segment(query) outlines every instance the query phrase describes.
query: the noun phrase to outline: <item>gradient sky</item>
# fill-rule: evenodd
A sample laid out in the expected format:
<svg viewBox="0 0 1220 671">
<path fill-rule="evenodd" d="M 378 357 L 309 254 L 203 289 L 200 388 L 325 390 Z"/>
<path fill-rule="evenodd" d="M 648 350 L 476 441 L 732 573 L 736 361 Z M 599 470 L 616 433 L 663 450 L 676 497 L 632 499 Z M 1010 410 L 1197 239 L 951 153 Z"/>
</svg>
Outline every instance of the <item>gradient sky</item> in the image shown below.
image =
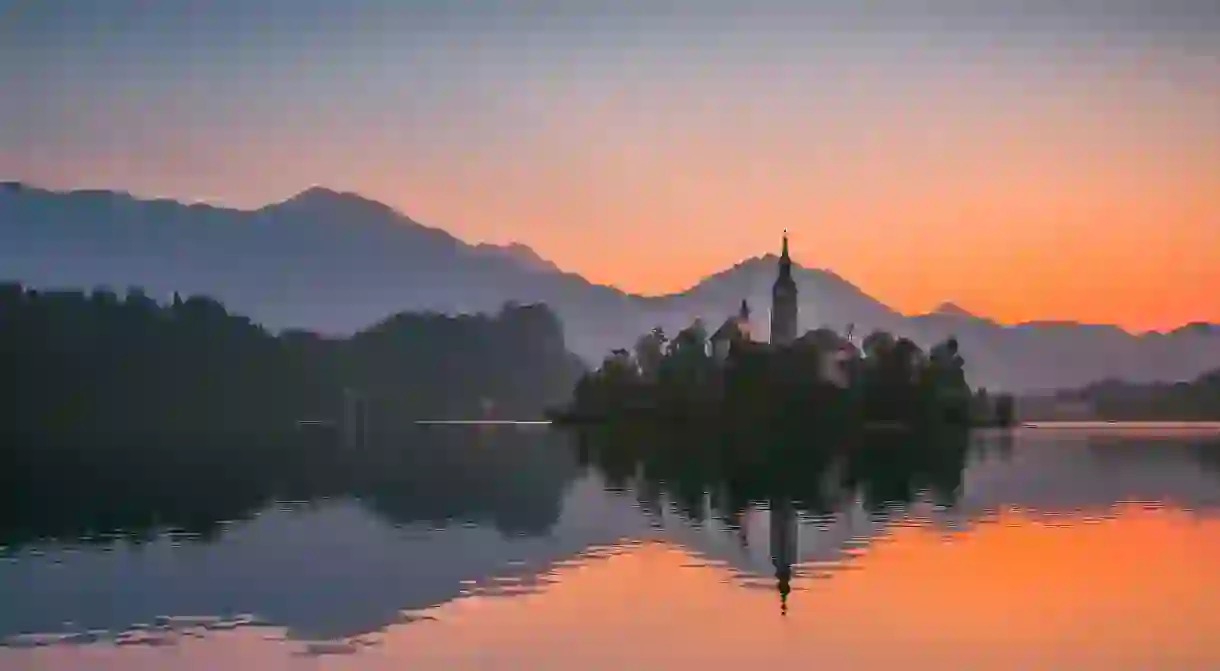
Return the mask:
<svg viewBox="0 0 1220 671">
<path fill-rule="evenodd" d="M 986 3 L 969 0 L 351 0 L 0 0 L 0 176 L 54 188 L 97 187 L 249 207 L 280 200 L 313 184 L 360 192 L 470 241 L 519 241 L 588 278 L 648 294 L 680 289 L 742 258 L 776 249 L 781 229 L 791 230 L 794 256 L 805 265 L 829 268 L 901 311 L 921 312 L 946 299 L 1003 321 L 1062 319 L 1117 323 L 1136 330 L 1220 318 L 1220 4 L 1214 0 L 1038 0 Z"/>
</svg>

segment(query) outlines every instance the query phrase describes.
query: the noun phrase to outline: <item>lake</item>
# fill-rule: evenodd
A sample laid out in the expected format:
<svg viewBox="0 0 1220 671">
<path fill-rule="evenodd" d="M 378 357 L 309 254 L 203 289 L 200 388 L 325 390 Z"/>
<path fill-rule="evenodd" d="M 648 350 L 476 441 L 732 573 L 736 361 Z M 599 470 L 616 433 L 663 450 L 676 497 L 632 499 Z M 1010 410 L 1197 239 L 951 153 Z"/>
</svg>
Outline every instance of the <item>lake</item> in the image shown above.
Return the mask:
<svg viewBox="0 0 1220 671">
<path fill-rule="evenodd" d="M 76 510 L 70 493 L 36 511 L 8 512 L 0 559 L 0 669 L 585 669 L 805 669 L 1220 669 L 1220 434 L 1215 427 L 1045 426 L 972 434 L 959 462 L 902 471 L 878 464 L 808 474 L 823 484 L 816 502 L 754 497 L 743 505 L 724 504 L 738 495 L 679 476 L 649 476 L 639 467 L 613 468 L 569 447 L 569 437 L 545 426 L 431 426 L 389 448 L 413 456 L 388 458 L 353 486 L 291 499 L 284 491 L 245 506 L 226 506 L 223 482 L 189 510 L 144 509 L 117 490 L 114 511 Z M 105 513 L 114 524 L 75 519 Z"/>
</svg>

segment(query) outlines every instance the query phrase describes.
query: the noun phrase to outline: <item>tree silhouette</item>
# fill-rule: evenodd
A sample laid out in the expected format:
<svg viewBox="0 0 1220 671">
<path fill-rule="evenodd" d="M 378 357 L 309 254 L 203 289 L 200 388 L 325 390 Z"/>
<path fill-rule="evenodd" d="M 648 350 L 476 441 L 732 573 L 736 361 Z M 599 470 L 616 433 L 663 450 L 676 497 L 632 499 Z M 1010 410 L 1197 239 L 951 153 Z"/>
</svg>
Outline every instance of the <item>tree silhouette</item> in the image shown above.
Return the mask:
<svg viewBox="0 0 1220 671">
<path fill-rule="evenodd" d="M 1104 380 L 1080 389 L 1059 391 L 1053 400 L 1088 404 L 1098 418 L 1112 421 L 1136 420 L 1169 421 L 1220 421 L 1220 367 L 1189 381 L 1170 383 L 1137 384 L 1114 380 Z"/>
<path fill-rule="evenodd" d="M 668 341 L 663 329 L 658 326 L 648 333 L 641 336 L 635 343 L 634 354 L 645 379 L 655 380 L 658 375 Z"/>
<path fill-rule="evenodd" d="M 860 349 L 848 338 L 826 328 L 810 331 L 790 345 L 777 348 L 740 339 L 731 342 L 728 360 L 722 363 L 709 356 L 706 332 L 700 321 L 676 334 L 658 359 L 663 334 L 658 329 L 639 338 L 633 352 L 615 349 L 599 368 L 581 378 L 567 413 L 558 413 L 559 418 L 594 419 L 640 416 L 749 422 L 771 421 L 783 416 L 807 422 L 926 424 L 1011 424 L 1013 414 L 1011 397 L 974 396 L 965 380 L 964 362 L 952 337 L 925 354 L 914 341 L 877 330 L 865 338 Z"/>
<path fill-rule="evenodd" d="M 543 408 L 566 397 L 584 367 L 565 349 L 560 321 L 543 305 L 507 305 L 496 315 L 397 314 L 348 338 L 328 338 L 297 330 L 274 335 L 242 316 L 230 314 L 222 304 L 205 296 L 174 297 L 165 306 L 133 287 L 121 299 L 111 290 L 38 292 L 11 283 L 0 287 L 0 382 L 10 401 L 0 408 L 0 431 L 68 442 L 107 440 L 117 434 L 188 434 L 291 430 L 298 419 L 338 417 L 342 388 L 353 388 L 383 406 L 383 416 L 408 419 L 471 416 L 491 399 L 502 413 L 517 418 L 540 417 Z"/>
</svg>

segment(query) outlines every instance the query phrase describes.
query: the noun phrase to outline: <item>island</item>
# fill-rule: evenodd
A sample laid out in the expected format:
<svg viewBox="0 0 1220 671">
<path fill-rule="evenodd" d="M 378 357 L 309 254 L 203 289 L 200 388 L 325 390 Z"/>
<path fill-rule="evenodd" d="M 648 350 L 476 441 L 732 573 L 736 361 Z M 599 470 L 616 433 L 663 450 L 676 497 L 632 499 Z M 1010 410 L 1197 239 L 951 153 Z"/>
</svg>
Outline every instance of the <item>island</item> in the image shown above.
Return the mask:
<svg viewBox="0 0 1220 671">
<path fill-rule="evenodd" d="M 670 339 L 660 327 L 641 336 L 631 349 L 614 349 L 597 368 L 581 376 L 567 405 L 549 410 L 550 419 L 561 424 L 584 424 L 631 419 L 742 425 L 776 422 L 818 427 L 923 429 L 933 427 L 1010 427 L 1014 421 L 1013 396 L 972 389 L 966 380 L 964 360 L 952 336 L 926 352 L 911 340 L 878 330 L 858 340 L 851 326 L 844 334 L 822 327 L 797 336 L 797 291 L 785 232 L 773 288 L 769 342 L 752 337 L 750 304 L 744 299 L 736 313 L 710 334 L 700 318 Z"/>
</svg>

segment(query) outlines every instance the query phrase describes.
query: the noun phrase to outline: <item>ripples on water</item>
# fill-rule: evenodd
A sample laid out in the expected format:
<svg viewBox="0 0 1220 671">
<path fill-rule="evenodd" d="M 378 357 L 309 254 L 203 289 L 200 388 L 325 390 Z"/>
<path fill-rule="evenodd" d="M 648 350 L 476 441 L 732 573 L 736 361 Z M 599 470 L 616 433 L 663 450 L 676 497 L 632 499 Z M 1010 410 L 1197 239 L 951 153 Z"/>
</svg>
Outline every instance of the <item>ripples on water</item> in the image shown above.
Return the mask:
<svg viewBox="0 0 1220 671">
<path fill-rule="evenodd" d="M 683 482 L 609 477 L 598 468 L 574 469 L 568 450 L 534 454 L 529 476 L 475 480 L 478 487 L 441 506 L 392 491 L 269 504 L 245 519 L 221 521 L 206 533 L 170 529 L 38 539 L 28 533 L 0 550 L 0 668 L 228 668 L 333 664 L 370 668 L 738 668 L 748 663 L 805 669 L 813 659 L 834 668 L 1219 668 L 1220 594 L 1220 444 L 1210 427 L 1104 427 L 1024 428 L 1011 437 L 976 435 L 958 472 L 936 476 L 954 485 L 951 494 L 886 473 L 868 475 L 857 487 L 827 493 L 831 510 L 803 508 L 788 501 L 753 500 L 739 510 L 716 508 L 726 494 L 711 491 L 693 503 Z M 450 440 L 445 449 L 468 451 L 466 466 L 477 470 L 489 447 L 483 434 L 477 447 Z M 439 492 L 454 475 L 453 462 L 417 472 Z"/>
</svg>

